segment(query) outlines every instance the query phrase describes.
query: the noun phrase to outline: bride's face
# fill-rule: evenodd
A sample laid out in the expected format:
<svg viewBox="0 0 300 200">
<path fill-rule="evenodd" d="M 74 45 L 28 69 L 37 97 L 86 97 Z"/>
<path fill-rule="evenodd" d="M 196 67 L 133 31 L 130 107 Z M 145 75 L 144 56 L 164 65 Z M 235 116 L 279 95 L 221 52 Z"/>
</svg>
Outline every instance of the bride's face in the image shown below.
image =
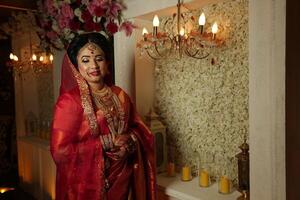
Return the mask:
<svg viewBox="0 0 300 200">
<path fill-rule="evenodd" d="M 97 84 L 102 83 L 104 78 L 108 73 L 108 63 L 106 59 L 105 60 L 105 55 L 102 49 L 95 44 L 93 43 L 88 43 L 88 44 L 81 48 L 77 56 L 78 70 L 83 77 L 88 83 L 89 85 L 93 85 Z"/>
</svg>

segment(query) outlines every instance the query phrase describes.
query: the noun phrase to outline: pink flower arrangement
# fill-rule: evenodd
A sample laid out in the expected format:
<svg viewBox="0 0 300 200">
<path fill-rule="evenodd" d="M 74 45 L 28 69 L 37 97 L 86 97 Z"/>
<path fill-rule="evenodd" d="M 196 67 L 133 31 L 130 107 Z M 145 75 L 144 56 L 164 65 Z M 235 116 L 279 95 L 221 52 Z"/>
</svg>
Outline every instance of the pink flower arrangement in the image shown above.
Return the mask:
<svg viewBox="0 0 300 200">
<path fill-rule="evenodd" d="M 61 49 L 67 46 L 68 44 L 76 34 L 87 32 L 103 32 L 108 35 L 112 35 L 119 31 L 124 31 L 127 36 L 130 36 L 135 26 L 129 21 L 122 19 L 122 13 L 126 8 L 126 7 L 121 0 L 39 0 L 38 4 L 39 6 L 39 14 L 38 21 L 41 28 L 39 34 L 42 40 L 45 40 L 56 48 Z"/>
</svg>

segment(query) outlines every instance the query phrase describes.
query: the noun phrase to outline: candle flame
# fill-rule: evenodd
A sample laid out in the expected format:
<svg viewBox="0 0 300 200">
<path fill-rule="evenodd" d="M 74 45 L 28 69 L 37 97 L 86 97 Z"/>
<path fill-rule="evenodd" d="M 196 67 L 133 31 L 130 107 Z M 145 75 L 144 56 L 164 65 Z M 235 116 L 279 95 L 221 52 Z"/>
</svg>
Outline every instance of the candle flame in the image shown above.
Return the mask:
<svg viewBox="0 0 300 200">
<path fill-rule="evenodd" d="M 53 57 L 52 53 L 49 58 L 51 62 L 52 62 L 54 58 Z"/>
<path fill-rule="evenodd" d="M 159 19 L 157 15 L 155 15 L 153 19 L 153 25 L 154 27 L 158 27 L 160 22 L 159 23 Z"/>
<path fill-rule="evenodd" d="M 212 33 L 215 34 L 218 32 L 218 26 L 216 22 L 215 22 L 212 27 Z"/>
<path fill-rule="evenodd" d="M 42 55 L 39 59 L 39 61 L 43 62 L 44 59 Z"/>
<path fill-rule="evenodd" d="M 199 18 L 199 25 L 204 26 L 206 21 L 205 15 L 206 14 L 202 13 Z"/>
<path fill-rule="evenodd" d="M 142 33 L 142 35 L 148 34 L 148 32 L 146 28 L 144 26 Z"/>
</svg>

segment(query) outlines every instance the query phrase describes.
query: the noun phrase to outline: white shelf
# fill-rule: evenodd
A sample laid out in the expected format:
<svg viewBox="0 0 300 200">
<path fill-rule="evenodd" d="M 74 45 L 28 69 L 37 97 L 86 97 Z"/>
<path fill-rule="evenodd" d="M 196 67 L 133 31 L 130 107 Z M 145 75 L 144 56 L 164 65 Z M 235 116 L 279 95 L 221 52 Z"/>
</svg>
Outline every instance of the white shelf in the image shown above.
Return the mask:
<svg viewBox="0 0 300 200">
<path fill-rule="evenodd" d="M 236 190 L 229 194 L 222 194 L 218 193 L 218 187 L 216 183 L 212 184 L 211 186 L 207 188 L 203 188 L 198 186 L 198 179 L 197 177 L 193 178 L 193 180 L 186 182 L 181 181 L 179 174 L 175 177 L 168 177 L 164 174 L 159 174 L 157 177 L 157 184 L 165 189 L 165 194 L 171 197 L 182 200 L 233 200 L 238 199 L 236 198 L 240 196 L 240 193 Z"/>
</svg>

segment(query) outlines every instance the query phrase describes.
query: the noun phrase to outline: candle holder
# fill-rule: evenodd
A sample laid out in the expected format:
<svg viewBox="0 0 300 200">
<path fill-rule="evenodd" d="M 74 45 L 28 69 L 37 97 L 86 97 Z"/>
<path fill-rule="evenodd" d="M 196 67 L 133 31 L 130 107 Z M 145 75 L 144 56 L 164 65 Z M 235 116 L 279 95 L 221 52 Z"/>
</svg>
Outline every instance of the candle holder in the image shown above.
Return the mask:
<svg viewBox="0 0 300 200">
<path fill-rule="evenodd" d="M 209 166 L 206 164 L 204 164 L 199 170 L 199 186 L 202 187 L 209 187 L 211 185 L 210 170 Z"/>
<path fill-rule="evenodd" d="M 234 176 L 233 173 L 233 162 L 232 164 L 233 158 L 231 157 L 227 157 L 222 153 L 220 153 L 214 157 L 216 158 L 215 160 L 218 164 L 219 166 L 217 178 L 218 186 L 218 192 L 221 194 L 228 194 L 232 193 L 233 189 L 232 177 Z"/>
<path fill-rule="evenodd" d="M 173 162 L 168 162 L 166 171 L 166 175 L 169 177 L 175 177 L 176 176 L 175 169 L 175 163 Z"/>
<path fill-rule="evenodd" d="M 246 142 L 246 139 L 244 139 L 244 143 L 240 146 L 238 147 L 243 151 L 236 155 L 236 156 L 238 160 L 238 189 L 242 194 L 241 196 L 236 199 L 239 200 L 249 200 L 250 198 L 250 193 L 249 174 L 249 146 Z"/>
<path fill-rule="evenodd" d="M 223 175 L 221 176 L 220 176 L 218 181 L 219 187 L 218 192 L 222 194 L 230 194 L 232 191 L 232 183 L 231 178 L 227 175 Z"/>
<path fill-rule="evenodd" d="M 182 167 L 182 173 L 181 180 L 184 181 L 191 181 L 192 179 L 191 171 L 191 167 L 186 165 Z"/>
</svg>

